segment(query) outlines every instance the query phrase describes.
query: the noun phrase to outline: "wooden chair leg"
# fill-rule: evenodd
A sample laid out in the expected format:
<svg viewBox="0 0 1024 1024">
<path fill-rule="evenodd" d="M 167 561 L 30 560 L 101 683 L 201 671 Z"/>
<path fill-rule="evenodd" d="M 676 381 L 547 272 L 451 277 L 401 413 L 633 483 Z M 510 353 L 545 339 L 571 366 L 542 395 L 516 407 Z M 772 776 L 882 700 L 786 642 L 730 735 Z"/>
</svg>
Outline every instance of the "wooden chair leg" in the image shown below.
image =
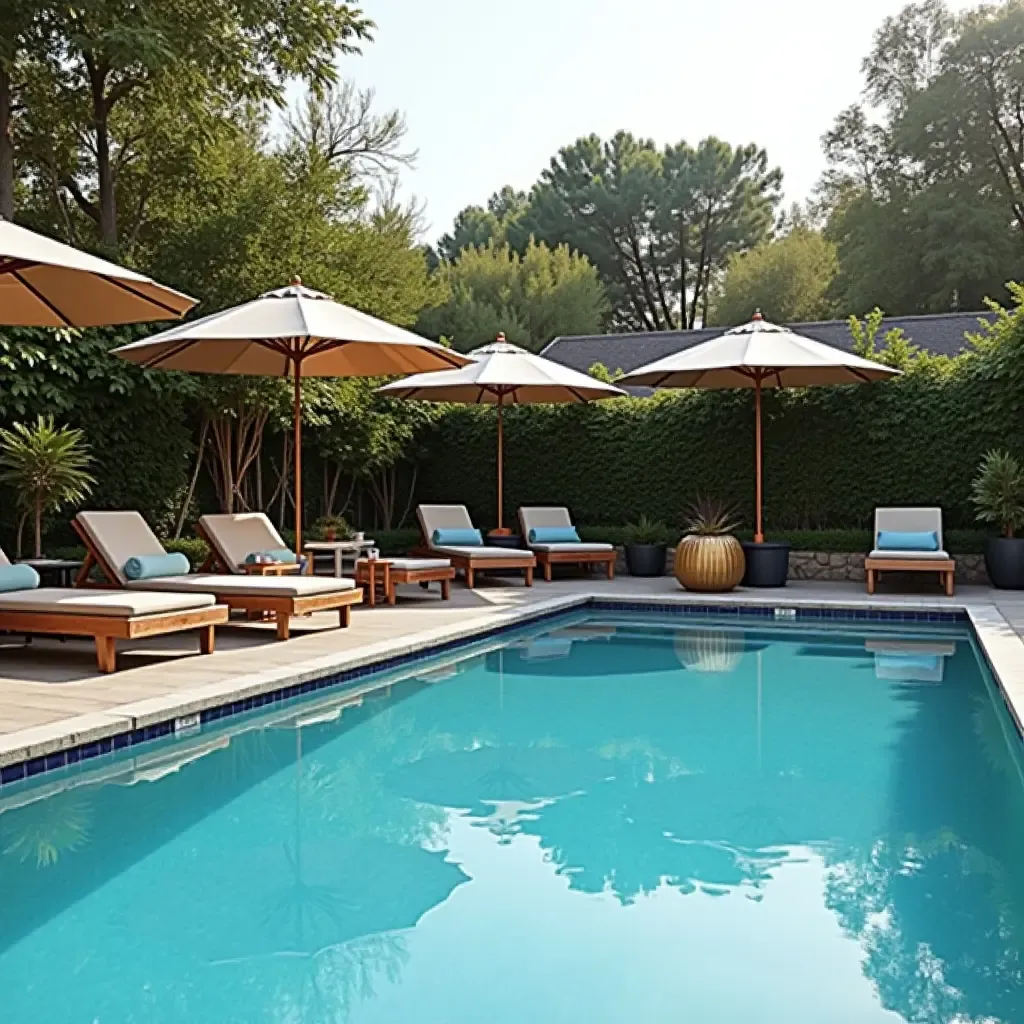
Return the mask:
<svg viewBox="0 0 1024 1024">
<path fill-rule="evenodd" d="M 396 603 L 396 584 L 389 581 L 387 589 L 387 600 L 389 605 L 394 606 Z"/>
<path fill-rule="evenodd" d="M 533 583 L 534 570 L 532 566 L 525 569 L 525 587 L 532 587 Z"/>
<path fill-rule="evenodd" d="M 346 604 L 339 608 L 339 623 L 341 628 L 345 628 L 349 626 L 351 621 L 351 605 Z"/>
<path fill-rule="evenodd" d="M 472 567 L 467 567 L 465 571 L 465 575 L 467 586 L 470 588 L 474 588 L 474 571 Z"/>
<path fill-rule="evenodd" d="M 548 582 L 552 582 L 552 566 L 549 560 L 543 563 L 543 568 L 544 580 Z"/>
<path fill-rule="evenodd" d="M 867 585 L 867 592 L 870 596 L 875 593 L 875 569 L 868 569 L 866 573 Z"/>
<path fill-rule="evenodd" d="M 201 654 L 210 654 L 214 653 L 215 647 L 215 628 L 212 624 L 208 626 L 201 627 L 199 637 Z"/>
<path fill-rule="evenodd" d="M 440 581 L 442 600 L 450 600 L 450 579 L 444 579 Z"/>
<path fill-rule="evenodd" d="M 607 579 L 612 580 L 614 579 L 615 569 L 615 564 L 614 559 L 610 559 L 606 564 L 606 571 Z"/>
<path fill-rule="evenodd" d="M 290 614 L 286 611 L 278 611 L 276 614 L 276 636 L 278 640 L 288 640 L 290 636 Z"/>
<path fill-rule="evenodd" d="M 954 572 L 950 571 L 945 571 L 944 576 L 945 590 L 946 596 L 953 597 L 955 590 L 955 579 Z"/>
<path fill-rule="evenodd" d="M 97 636 L 95 639 L 98 667 L 101 673 L 113 673 L 116 668 L 116 642 L 114 637 L 108 636 Z"/>
</svg>

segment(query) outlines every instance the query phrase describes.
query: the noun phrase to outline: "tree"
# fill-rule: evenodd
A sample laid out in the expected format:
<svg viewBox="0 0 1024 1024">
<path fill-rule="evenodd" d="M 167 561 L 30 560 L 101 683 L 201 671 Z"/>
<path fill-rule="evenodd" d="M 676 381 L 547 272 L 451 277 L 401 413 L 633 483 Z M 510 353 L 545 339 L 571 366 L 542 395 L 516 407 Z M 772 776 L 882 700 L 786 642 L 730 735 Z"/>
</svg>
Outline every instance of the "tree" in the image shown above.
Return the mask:
<svg viewBox="0 0 1024 1024">
<path fill-rule="evenodd" d="M 502 331 L 510 341 L 536 352 L 558 335 L 598 333 L 609 305 L 597 273 L 585 256 L 571 252 L 564 244 L 553 249 L 544 244 L 531 241 L 522 257 L 506 244 L 464 249 L 455 263 L 442 263 L 436 273 L 448 296 L 445 302 L 420 314 L 419 329 L 430 337 L 450 339 L 456 348 L 466 351 L 493 340 Z"/>
<path fill-rule="evenodd" d="M 82 4 L 53 11 L 54 48 L 34 59 L 34 81 L 27 118 L 31 137 L 28 145 L 39 170 L 39 179 L 49 184 L 55 203 L 70 202 L 76 211 L 94 223 L 101 245 L 116 253 L 120 243 L 118 185 L 131 165 L 155 157 L 160 144 L 209 125 L 210 111 L 222 111 L 241 101 L 280 103 L 286 81 L 297 76 L 321 90 L 335 81 L 335 53 L 352 51 L 360 39 L 368 38 L 372 25 L 355 6 L 330 0 L 285 0 L 284 4 L 258 0 L 190 0 L 187 4 L 149 0 L 126 5 L 119 0 L 86 0 Z M 175 129 L 168 132 L 168 114 Z"/>
<path fill-rule="evenodd" d="M 45 514 L 58 511 L 67 505 L 81 502 L 96 482 L 88 470 L 92 461 L 81 430 L 65 427 L 55 427 L 53 418 L 40 416 L 31 427 L 18 423 L 10 430 L 0 428 L 0 481 L 10 485 L 24 513 L 32 516 L 34 527 L 34 558 L 42 558 L 42 522 Z"/>
<path fill-rule="evenodd" d="M 469 247 L 480 247 L 492 243 L 500 244 L 506 241 L 517 252 L 523 252 L 530 238 L 523 223 L 529 208 L 528 194 L 505 185 L 500 191 L 491 196 L 486 208 L 474 205 L 464 208 L 456 217 L 452 232 L 442 236 L 438 243 L 438 252 L 441 257 L 450 261 L 456 260 L 463 250 Z"/>
<path fill-rule="evenodd" d="M 838 269 L 836 246 L 818 232 L 806 227 L 797 227 L 782 238 L 761 244 L 745 253 L 733 255 L 713 304 L 713 318 L 717 324 L 734 325 L 745 322 L 757 308 L 771 322 L 788 323 L 825 319 L 833 310 L 827 294 Z"/>
</svg>

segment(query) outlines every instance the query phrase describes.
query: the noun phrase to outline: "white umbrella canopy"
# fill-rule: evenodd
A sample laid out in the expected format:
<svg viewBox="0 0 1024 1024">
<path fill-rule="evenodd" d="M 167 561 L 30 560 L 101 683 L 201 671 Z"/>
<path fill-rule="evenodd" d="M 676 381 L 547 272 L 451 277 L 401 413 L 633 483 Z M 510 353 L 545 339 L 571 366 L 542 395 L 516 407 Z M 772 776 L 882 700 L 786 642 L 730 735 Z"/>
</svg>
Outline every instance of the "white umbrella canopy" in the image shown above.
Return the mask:
<svg viewBox="0 0 1024 1024">
<path fill-rule="evenodd" d="M 766 322 L 758 311 L 750 322 L 734 328 L 715 338 L 634 370 L 619 381 L 621 385 L 674 388 L 701 388 L 705 389 L 750 388 L 755 390 L 756 441 L 756 518 L 755 543 L 763 543 L 762 498 L 762 428 L 761 395 L 763 388 L 853 384 L 877 381 L 898 375 L 900 371 L 799 335 L 786 328 Z"/>
<path fill-rule="evenodd" d="M 507 343 L 501 333 L 495 342 L 470 352 L 473 361 L 460 369 L 420 374 L 386 385 L 378 390 L 396 398 L 465 404 L 485 404 L 497 406 L 497 493 L 498 532 L 504 532 L 503 521 L 503 409 L 505 405 L 582 403 L 625 395 L 621 389 Z"/>
<path fill-rule="evenodd" d="M 179 318 L 196 304 L 195 299 L 159 284 L 149 278 L 4 220 L 0 219 L 0 325 L 60 328 L 84 328 Z"/>
<path fill-rule="evenodd" d="M 464 366 L 470 359 L 439 344 L 334 301 L 327 295 L 304 287 L 297 277 L 290 286 L 268 292 L 248 303 L 193 321 L 113 350 L 117 356 L 147 368 L 222 374 L 293 377 L 294 385 L 296 548 L 300 555 L 302 538 L 301 491 L 301 381 L 303 377 L 375 377 Z"/>
</svg>

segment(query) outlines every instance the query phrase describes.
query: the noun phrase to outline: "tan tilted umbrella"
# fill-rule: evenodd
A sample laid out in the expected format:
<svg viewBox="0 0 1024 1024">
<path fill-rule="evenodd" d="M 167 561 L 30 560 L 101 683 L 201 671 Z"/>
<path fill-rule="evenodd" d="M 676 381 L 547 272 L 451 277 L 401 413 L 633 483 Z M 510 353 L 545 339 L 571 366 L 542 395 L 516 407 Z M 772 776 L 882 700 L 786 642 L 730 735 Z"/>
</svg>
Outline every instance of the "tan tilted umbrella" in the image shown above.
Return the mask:
<svg viewBox="0 0 1024 1024">
<path fill-rule="evenodd" d="M 507 343 L 501 333 L 496 342 L 468 353 L 474 360 L 462 369 L 422 374 L 386 385 L 379 391 L 397 398 L 466 404 L 492 404 L 497 406 L 497 494 L 498 532 L 503 532 L 503 407 L 507 404 L 551 404 L 585 402 L 621 396 L 625 393 L 618 388 Z"/>
<path fill-rule="evenodd" d="M 762 388 L 868 383 L 897 375 L 899 371 L 796 334 L 786 328 L 769 323 L 757 312 L 751 321 L 726 332 L 719 337 L 666 357 L 631 372 L 618 382 L 624 386 L 709 389 L 750 388 L 755 389 L 756 441 L 756 543 L 763 543 L 762 510 Z"/>
<path fill-rule="evenodd" d="M 470 361 L 464 356 L 403 329 L 336 302 L 328 296 L 304 287 L 297 278 L 290 286 L 269 292 L 250 302 L 171 329 L 144 340 L 114 349 L 115 355 L 147 368 L 222 374 L 293 377 L 294 381 L 294 415 L 296 542 L 297 554 L 301 554 L 302 529 L 301 496 L 301 381 L 303 377 L 364 377 L 389 376 L 462 366 Z"/>
<path fill-rule="evenodd" d="M 196 300 L 157 283 L 145 276 L 103 260 L 4 220 L 0 219 L 0 325 L 64 328 L 71 327 L 84 328 L 179 318 L 196 304 Z"/>
</svg>

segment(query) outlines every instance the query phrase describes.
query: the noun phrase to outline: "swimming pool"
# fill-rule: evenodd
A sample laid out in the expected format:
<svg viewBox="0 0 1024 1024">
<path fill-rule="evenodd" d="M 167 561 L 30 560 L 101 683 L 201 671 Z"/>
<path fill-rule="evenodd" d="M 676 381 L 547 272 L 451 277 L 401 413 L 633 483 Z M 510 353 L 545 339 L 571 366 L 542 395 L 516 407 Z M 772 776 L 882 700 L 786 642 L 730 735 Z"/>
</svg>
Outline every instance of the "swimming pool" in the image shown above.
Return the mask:
<svg viewBox="0 0 1024 1024">
<path fill-rule="evenodd" d="M 17 786 L 0 794 L 0 1020 L 5 1024 L 258 1024 L 379 1024 L 383 1022 L 808 1022 L 1024 1022 L 1024 797 L 1016 734 L 965 627 L 786 626 L 597 612 L 576 614 L 273 710 Z"/>
</svg>

